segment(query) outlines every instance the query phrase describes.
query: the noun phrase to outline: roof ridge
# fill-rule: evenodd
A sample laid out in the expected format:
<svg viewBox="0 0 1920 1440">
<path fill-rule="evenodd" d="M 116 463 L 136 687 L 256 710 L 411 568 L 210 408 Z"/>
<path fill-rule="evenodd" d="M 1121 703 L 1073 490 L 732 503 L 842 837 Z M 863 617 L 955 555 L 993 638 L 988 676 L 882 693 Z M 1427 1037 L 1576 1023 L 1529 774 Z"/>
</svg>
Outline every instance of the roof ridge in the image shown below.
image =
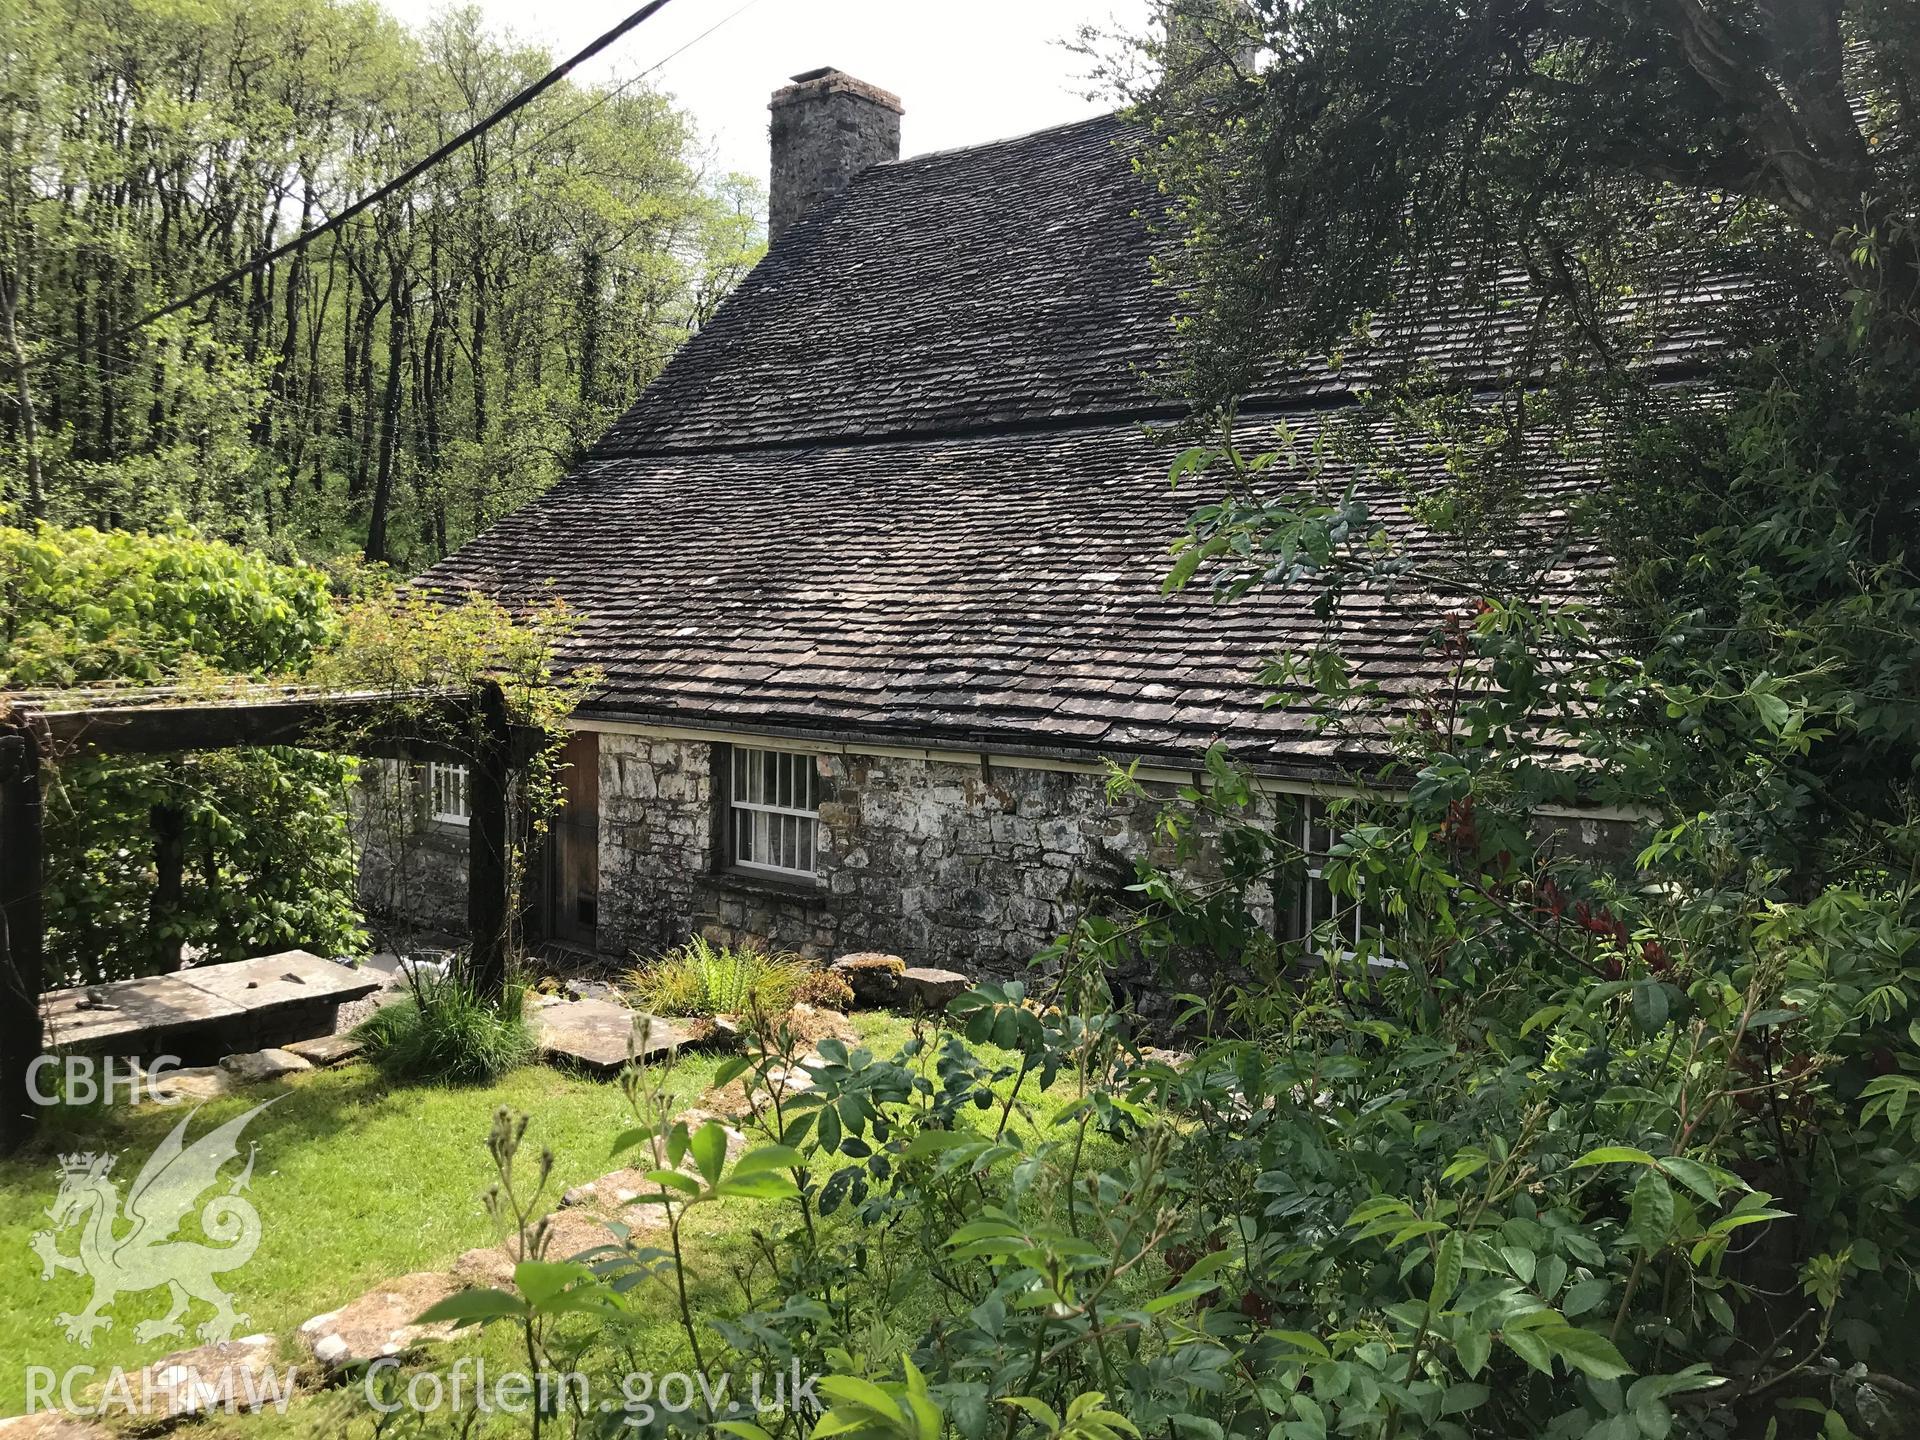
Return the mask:
<svg viewBox="0 0 1920 1440">
<path fill-rule="evenodd" d="M 1113 122 L 1144 129 L 1144 122 L 1131 120 L 1123 108 L 993 139 L 922 152 L 873 165 L 852 178 L 854 184 L 879 172 L 891 172 L 923 162 L 982 152 L 1014 145 L 1067 131 Z"/>
</svg>

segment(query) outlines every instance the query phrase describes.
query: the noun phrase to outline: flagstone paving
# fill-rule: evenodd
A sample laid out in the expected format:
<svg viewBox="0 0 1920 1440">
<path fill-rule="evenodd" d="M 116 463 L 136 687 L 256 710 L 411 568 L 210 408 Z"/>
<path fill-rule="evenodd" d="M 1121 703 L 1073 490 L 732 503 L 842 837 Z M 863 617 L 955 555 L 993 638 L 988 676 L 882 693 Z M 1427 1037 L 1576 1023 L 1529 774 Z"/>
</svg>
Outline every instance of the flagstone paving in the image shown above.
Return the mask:
<svg viewBox="0 0 1920 1440">
<path fill-rule="evenodd" d="M 670 1052 L 687 1038 L 683 1031 L 657 1018 L 650 1019 L 643 1029 L 635 1012 L 611 1001 L 592 999 L 568 1000 L 545 996 L 534 1004 L 530 1018 L 543 1059 L 597 1076 L 616 1074 L 633 1058 L 656 1059 Z"/>
<path fill-rule="evenodd" d="M 451 1274 L 435 1272 L 418 1272 L 393 1279 L 338 1309 L 314 1317 L 300 1326 L 295 1337 L 326 1378 L 381 1358 L 409 1356 L 429 1342 L 449 1338 L 455 1331 L 450 1321 L 426 1325 L 414 1323 L 422 1313 L 461 1287 Z"/>
</svg>

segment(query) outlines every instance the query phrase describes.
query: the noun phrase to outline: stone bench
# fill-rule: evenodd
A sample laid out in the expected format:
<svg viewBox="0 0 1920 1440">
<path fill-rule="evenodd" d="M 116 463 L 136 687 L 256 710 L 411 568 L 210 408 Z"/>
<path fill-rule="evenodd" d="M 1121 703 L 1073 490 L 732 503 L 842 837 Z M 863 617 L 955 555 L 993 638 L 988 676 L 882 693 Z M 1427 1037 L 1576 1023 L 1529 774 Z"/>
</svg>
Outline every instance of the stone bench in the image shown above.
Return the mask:
<svg viewBox="0 0 1920 1440">
<path fill-rule="evenodd" d="M 272 1047 L 333 1032 L 339 1007 L 384 987 L 378 971 L 341 965 L 304 951 L 294 950 L 258 958 L 189 968 L 169 974 L 49 992 L 41 998 L 46 1046 L 70 1053 L 147 1059 L 170 1054 L 189 1064 L 211 1063 L 226 1054 Z"/>
</svg>

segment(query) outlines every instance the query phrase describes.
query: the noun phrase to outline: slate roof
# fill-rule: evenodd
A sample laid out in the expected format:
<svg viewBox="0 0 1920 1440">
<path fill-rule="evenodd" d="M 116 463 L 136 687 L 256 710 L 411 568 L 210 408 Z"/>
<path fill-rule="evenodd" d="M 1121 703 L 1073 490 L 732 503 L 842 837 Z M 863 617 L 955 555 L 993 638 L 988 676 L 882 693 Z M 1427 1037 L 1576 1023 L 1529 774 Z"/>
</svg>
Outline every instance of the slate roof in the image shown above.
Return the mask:
<svg viewBox="0 0 1920 1440">
<path fill-rule="evenodd" d="M 1150 283 L 1148 226 L 1135 214 L 1144 193 L 1129 164 L 1138 127 L 1108 117 L 992 144 L 878 166 L 857 178 L 846 195 L 795 224 L 595 450 L 597 455 L 950 431 L 1094 415 L 1131 416 L 1164 406 L 1139 372 L 1153 367 L 1171 339 L 1172 299 Z"/>
<path fill-rule="evenodd" d="M 520 599 L 550 585 L 586 618 L 567 653 L 605 673 L 583 714 L 706 728 L 1042 753 L 1135 755 L 1187 764 L 1216 739 L 1261 768 L 1309 775 L 1365 760 L 1379 734 L 1317 735 L 1299 698 L 1275 700 L 1258 677 L 1264 660 L 1329 640 L 1305 596 L 1272 588 L 1217 606 L 1201 586 L 1172 598 L 1158 593 L 1171 542 L 1196 499 L 1167 485 L 1170 450 L 1138 422 L 1172 414 L 1151 375 L 1172 340 L 1172 299 L 1151 281 L 1152 237 L 1129 156 L 1140 132 L 1111 116 L 1003 142 L 876 167 L 789 232 L 573 475 L 427 572 L 424 583 Z M 1337 648 L 1406 715 L 1447 675 L 1429 641 L 1453 599 L 1384 593 L 1356 598 L 1343 615 Z M 1264 402 L 1310 438 L 1366 369 L 1277 371 Z M 1429 313 L 1406 331 L 1423 354 L 1463 377 L 1499 363 L 1505 325 L 1465 326 Z M 1552 556 L 1568 496 L 1588 483 L 1587 469 L 1562 457 L 1540 460 L 1529 532 L 1513 538 L 1516 550 Z M 1601 561 L 1584 553 L 1548 563 L 1543 585 L 1590 590 Z M 1390 525 L 1405 520 L 1397 494 L 1369 497 Z M 1427 531 L 1403 527 L 1409 545 L 1434 545 Z"/>
</svg>

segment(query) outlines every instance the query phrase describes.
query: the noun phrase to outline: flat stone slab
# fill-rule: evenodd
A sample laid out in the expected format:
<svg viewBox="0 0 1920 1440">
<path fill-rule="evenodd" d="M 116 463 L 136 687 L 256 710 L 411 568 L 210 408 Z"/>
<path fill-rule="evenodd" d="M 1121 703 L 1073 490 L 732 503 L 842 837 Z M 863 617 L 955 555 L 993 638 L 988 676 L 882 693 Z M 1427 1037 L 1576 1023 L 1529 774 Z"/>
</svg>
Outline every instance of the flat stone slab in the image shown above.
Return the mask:
<svg viewBox="0 0 1920 1440">
<path fill-rule="evenodd" d="M 342 1003 L 366 996 L 386 984 L 386 977 L 367 966 L 350 967 L 297 949 L 247 960 L 178 971 L 176 977 L 211 995 L 229 1001 L 250 1014 L 319 1001 Z"/>
<path fill-rule="evenodd" d="M 94 1421 L 77 1417 L 58 1411 L 43 1411 L 35 1414 L 0 1419 L 0 1440 L 114 1440 L 113 1433 Z"/>
<path fill-rule="evenodd" d="M 451 1321 L 422 1326 L 413 1323 L 420 1314 L 461 1287 L 449 1274 L 418 1272 L 392 1280 L 338 1310 L 327 1312 L 303 1323 L 296 1333 L 296 1340 L 325 1376 L 332 1377 L 343 1371 L 378 1359 L 410 1354 L 430 1342 L 450 1338 L 455 1331 Z"/>
<path fill-rule="evenodd" d="M 939 1010 L 966 991 L 972 985 L 969 977 L 957 971 L 927 967 L 909 967 L 898 976 L 898 993 L 900 1002 L 910 1009 Z"/>
<path fill-rule="evenodd" d="M 284 1047 L 286 1051 L 306 1061 L 315 1068 L 330 1068 L 347 1062 L 360 1056 L 364 1050 L 364 1044 L 348 1035 L 342 1034 L 292 1042 Z"/>
<path fill-rule="evenodd" d="M 311 1004 L 340 1004 L 363 997 L 382 987 L 385 978 L 367 967 L 351 968 L 303 951 L 296 950 L 240 961 L 192 967 L 170 974 L 48 992 L 41 1001 L 48 1044 L 91 1053 L 146 1053 L 163 1049 L 174 1038 L 193 1031 L 261 1017 Z"/>
<path fill-rule="evenodd" d="M 618 1212 L 623 1224 L 642 1225 L 665 1222 L 657 1206 L 649 1206 L 637 1211 L 624 1210 L 638 1195 L 658 1193 L 659 1187 L 645 1176 L 653 1167 L 650 1149 L 644 1145 L 639 1150 L 642 1162 L 565 1191 L 561 1203 L 566 1210 L 593 1211 L 610 1214 Z M 748 1149 L 748 1138 L 719 1114 L 707 1109 L 692 1109 L 674 1117 L 692 1132 L 717 1119 L 725 1126 L 727 1160 L 729 1164 Z M 689 1155 L 678 1168 L 691 1175 L 698 1175 L 696 1163 Z M 555 1253 L 550 1245 L 548 1254 Z"/>
<path fill-rule="evenodd" d="M 265 1050 L 228 1055 L 219 1064 L 241 1084 L 257 1084 L 281 1078 L 287 1075 L 312 1070 L 312 1063 L 286 1049 L 270 1048 Z"/>
<path fill-rule="evenodd" d="M 251 1413 L 276 1405 L 293 1393 L 290 1373 L 276 1370 L 280 1350 L 276 1338 L 258 1333 L 229 1342 L 207 1345 L 165 1356 L 129 1382 L 136 1414 L 143 1427 L 168 1426 L 201 1414 Z"/>
<path fill-rule="evenodd" d="M 677 1047 L 686 1037 L 682 1031 L 654 1017 L 643 1032 L 638 1031 L 636 1012 L 613 1002 L 589 999 L 573 1001 L 555 1000 L 535 1006 L 530 1017 L 544 1059 L 596 1074 L 615 1074 L 627 1065 L 630 1056 L 651 1060 Z"/>
<path fill-rule="evenodd" d="M 1194 1057 L 1191 1051 L 1173 1049 L 1150 1045 L 1141 1048 L 1141 1056 L 1143 1060 L 1163 1064 L 1177 1071 L 1185 1070 L 1192 1062 Z"/>
<path fill-rule="evenodd" d="M 219 1098 L 232 1093 L 241 1082 L 230 1072 L 219 1066 L 181 1068 L 163 1072 L 152 1080 L 150 1092 L 154 1099 L 169 1103 L 188 1100 L 201 1101 Z"/>
<path fill-rule="evenodd" d="M 241 1020 L 245 1012 L 241 1006 L 184 981 L 178 973 L 49 992 L 42 998 L 42 1015 L 48 1045 L 89 1053 L 137 1040 L 141 1052 L 163 1049 L 169 1038 L 193 1029 Z"/>
<path fill-rule="evenodd" d="M 709 1090 L 703 1098 L 706 1108 L 701 1114 L 720 1119 L 729 1124 L 744 1123 L 754 1118 L 757 1108 L 771 1110 L 770 1088 L 778 1088 L 783 1104 L 787 1098 L 804 1094 L 816 1086 L 812 1070 L 826 1065 L 826 1060 L 816 1051 L 802 1056 L 792 1069 L 777 1065 L 756 1081 L 754 1091 L 749 1096 L 744 1077 L 737 1078 L 720 1087 Z"/>
<path fill-rule="evenodd" d="M 601 1215 L 584 1208 L 562 1208 L 552 1213 L 548 1218 L 548 1237 L 543 1253 L 549 1261 L 566 1261 L 618 1242 Z M 499 1245 L 477 1248 L 463 1253 L 453 1264 L 453 1277 L 465 1286 L 510 1289 L 519 1250 L 517 1235 Z M 622 1222 L 635 1226 L 637 1217 L 625 1216 Z"/>
</svg>

